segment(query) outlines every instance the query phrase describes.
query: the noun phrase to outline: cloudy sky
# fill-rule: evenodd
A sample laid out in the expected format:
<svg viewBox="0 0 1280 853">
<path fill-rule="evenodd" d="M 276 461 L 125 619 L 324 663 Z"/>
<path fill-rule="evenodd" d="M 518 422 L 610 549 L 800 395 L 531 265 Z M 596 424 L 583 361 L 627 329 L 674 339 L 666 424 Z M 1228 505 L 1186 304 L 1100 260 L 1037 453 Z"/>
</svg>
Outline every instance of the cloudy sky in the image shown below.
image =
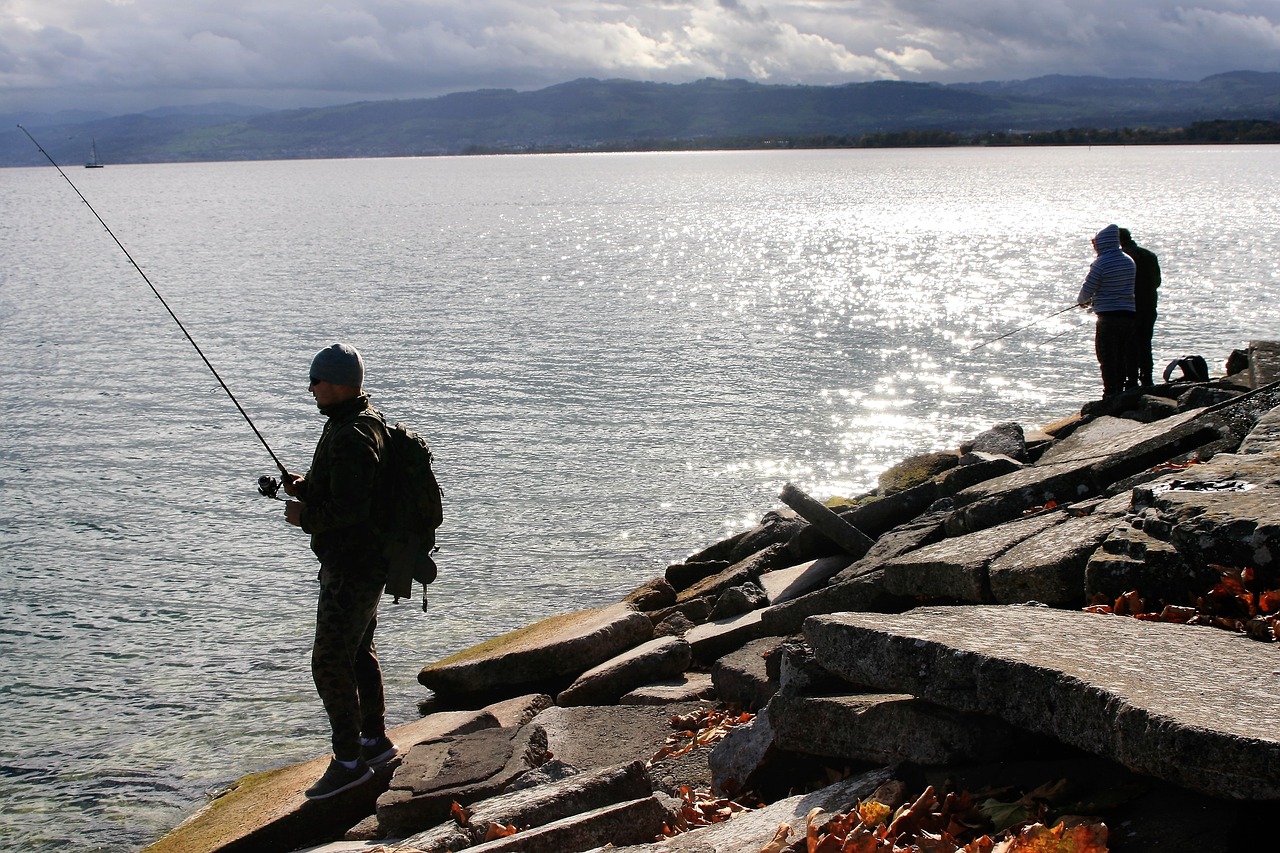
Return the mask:
<svg viewBox="0 0 1280 853">
<path fill-rule="evenodd" d="M 486 87 L 533 89 L 586 76 L 682 82 L 708 77 L 743 78 L 761 82 L 832 84 L 880 79 L 949 82 L 1026 78 L 1052 73 L 1193 79 L 1228 70 L 1280 71 L 1280 0 L 733 0 L 309 0 L 0 0 L 0 112 L 76 107 L 125 111 L 223 100 L 272 107 L 314 106 L 370 99 L 425 97 Z"/>
</svg>

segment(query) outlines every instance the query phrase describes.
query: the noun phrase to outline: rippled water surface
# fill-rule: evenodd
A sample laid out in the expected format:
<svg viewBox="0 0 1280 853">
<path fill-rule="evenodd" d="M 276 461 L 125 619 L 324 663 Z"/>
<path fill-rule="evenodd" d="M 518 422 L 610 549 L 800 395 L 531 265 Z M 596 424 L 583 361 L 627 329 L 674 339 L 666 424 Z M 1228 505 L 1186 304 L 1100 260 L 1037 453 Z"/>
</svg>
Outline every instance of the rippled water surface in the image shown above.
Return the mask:
<svg viewBox="0 0 1280 853">
<path fill-rule="evenodd" d="M 1247 340 L 1280 338 L 1280 239 L 1275 228 L 1280 147 L 651 154 L 200 164 L 67 171 L 158 288 L 287 465 L 304 469 L 322 423 L 305 388 L 310 355 L 337 338 L 361 348 L 376 404 L 430 435 L 447 496 L 441 571 L 427 616 L 411 605 L 384 605 L 379 636 L 393 724 L 413 718 L 423 663 L 544 616 L 610 602 L 688 552 L 756 521 L 788 480 L 821 497 L 867 491 L 886 467 L 909 453 L 948 448 L 1001 420 L 1039 425 L 1070 413 L 1099 392 L 1088 318 L 1069 311 L 1099 227 L 1117 221 L 1160 256 L 1165 275 L 1155 360 L 1197 351 L 1216 364 Z M 0 377 L 6 424 L 0 451 L 0 700 L 8 735 L 0 746 L 0 848 L 36 850 L 132 850 L 156 838 L 234 777 L 324 753 L 328 732 L 307 671 L 316 573 L 304 539 L 253 486 L 273 463 L 143 279 L 58 174 L 49 168 L 0 170 Z"/>
</svg>

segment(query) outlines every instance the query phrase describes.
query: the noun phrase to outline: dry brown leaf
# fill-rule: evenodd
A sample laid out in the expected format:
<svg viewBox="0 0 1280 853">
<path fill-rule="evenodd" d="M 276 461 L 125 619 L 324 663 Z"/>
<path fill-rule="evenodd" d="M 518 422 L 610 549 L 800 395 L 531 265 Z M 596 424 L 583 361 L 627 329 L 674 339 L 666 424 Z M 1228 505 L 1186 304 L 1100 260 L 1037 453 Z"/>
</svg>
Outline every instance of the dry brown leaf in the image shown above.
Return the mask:
<svg viewBox="0 0 1280 853">
<path fill-rule="evenodd" d="M 776 830 L 774 838 L 761 849 L 758 853 L 783 853 L 786 849 L 788 845 L 787 839 L 791 829 L 790 825 L 782 822 Z"/>
<path fill-rule="evenodd" d="M 450 811 L 450 815 L 460 827 L 466 827 L 469 823 L 471 812 L 456 801 L 451 803 Z"/>
<path fill-rule="evenodd" d="M 929 785 L 916 801 L 909 806 L 900 809 L 889 825 L 886 831 L 886 836 L 895 838 L 900 835 L 913 833 L 920 828 L 932 809 L 938 804 L 934 787 Z"/>
<path fill-rule="evenodd" d="M 502 825 L 498 823 L 490 823 L 486 832 L 485 841 L 489 841 L 510 836 L 517 833 L 516 827 L 512 825 Z"/>
<path fill-rule="evenodd" d="M 847 836 L 840 849 L 842 853 L 877 853 L 881 848 L 880 840 L 877 835 L 863 826 L 857 826 Z"/>
</svg>

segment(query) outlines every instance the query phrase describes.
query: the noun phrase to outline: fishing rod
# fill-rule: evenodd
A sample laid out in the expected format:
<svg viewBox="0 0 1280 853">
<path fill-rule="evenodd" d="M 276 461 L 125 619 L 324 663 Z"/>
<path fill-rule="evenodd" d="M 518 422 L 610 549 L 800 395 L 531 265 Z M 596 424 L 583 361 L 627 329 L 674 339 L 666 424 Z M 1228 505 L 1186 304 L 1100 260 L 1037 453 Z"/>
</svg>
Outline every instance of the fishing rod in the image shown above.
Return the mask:
<svg viewBox="0 0 1280 853">
<path fill-rule="evenodd" d="M 1080 324 L 1072 327 L 1063 332 L 1056 334 L 1045 340 L 1040 342 L 1040 346 L 1046 345 L 1065 336 L 1079 333 L 1081 329 L 1088 327 L 1084 324 Z"/>
<path fill-rule="evenodd" d="M 980 343 L 968 350 L 969 353 L 973 352 L 992 343 L 1002 340 L 1027 329 L 1043 321 L 1060 315 L 1077 307 L 1074 303 L 1067 307 L 1039 318 L 1026 325 L 992 339 Z"/>
<path fill-rule="evenodd" d="M 17 126 L 49 161 L 108 233 L 166 310 L 208 368 L 268 453 L 283 476 L 290 477 L 289 473 L 231 390 L 173 310 L 146 274 L 92 205 L 54 160 L 25 127 L 19 124 Z M 264 477 L 259 480 L 259 491 L 269 497 L 276 497 L 273 491 L 270 495 L 263 483 L 271 477 Z"/>
</svg>

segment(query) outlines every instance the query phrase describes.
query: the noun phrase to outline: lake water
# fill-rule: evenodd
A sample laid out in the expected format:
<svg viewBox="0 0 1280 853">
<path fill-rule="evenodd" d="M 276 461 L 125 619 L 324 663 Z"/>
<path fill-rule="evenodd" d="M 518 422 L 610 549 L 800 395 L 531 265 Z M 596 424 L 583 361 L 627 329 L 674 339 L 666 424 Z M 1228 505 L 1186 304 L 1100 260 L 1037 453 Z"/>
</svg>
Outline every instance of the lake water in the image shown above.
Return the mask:
<svg viewBox="0 0 1280 853">
<path fill-rule="evenodd" d="M 66 172 L 161 291 L 287 466 L 304 469 L 322 423 L 306 389 L 310 355 L 338 338 L 362 349 L 375 404 L 430 436 L 446 493 L 446 524 L 430 613 L 385 602 L 378 635 L 393 725 L 415 716 L 420 666 L 493 635 L 560 612 L 610 603 L 687 553 L 757 521 L 788 480 L 821 497 L 867 491 L 886 467 L 908 454 L 948 448 L 1001 420 L 1040 426 L 1100 395 L 1088 317 L 1069 310 L 1092 254 L 1088 238 L 1115 221 L 1160 255 L 1164 275 L 1156 363 L 1198 351 L 1219 369 L 1231 347 L 1280 336 L 1279 147 L 685 153 L 112 166 Z M 214 790 L 243 774 L 324 754 L 328 731 L 307 670 L 316 572 L 304 538 L 253 485 L 273 463 L 137 271 L 55 170 L 0 169 L 0 389 L 6 420 L 0 455 L 0 706 L 8 736 L 0 746 L 0 848 L 42 851 L 135 849 L 166 832 Z M 1034 326 L 988 346 L 976 345 L 1036 321 Z"/>
</svg>

